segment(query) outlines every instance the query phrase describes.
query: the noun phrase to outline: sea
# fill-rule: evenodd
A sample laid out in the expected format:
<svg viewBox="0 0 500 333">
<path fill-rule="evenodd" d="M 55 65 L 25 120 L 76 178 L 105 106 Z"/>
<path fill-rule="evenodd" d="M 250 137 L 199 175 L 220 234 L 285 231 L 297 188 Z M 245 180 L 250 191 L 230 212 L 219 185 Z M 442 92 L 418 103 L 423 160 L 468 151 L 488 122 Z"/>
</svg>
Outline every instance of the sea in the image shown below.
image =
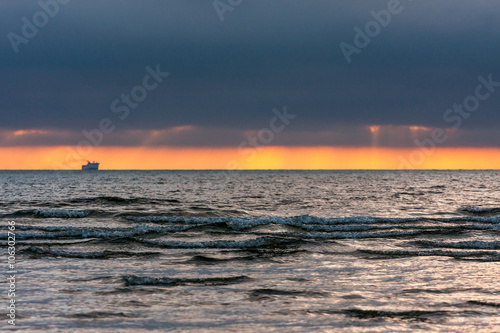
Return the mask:
<svg viewBox="0 0 500 333">
<path fill-rule="evenodd" d="M 0 171 L 0 216 L 2 291 L 2 331 L 41 332 L 428 332 L 500 332 L 500 171 L 229 171 Z M 8 258 L 15 259 L 15 297 L 9 297 Z M 8 324 L 10 299 L 15 299 L 15 325 Z M 8 242 L 8 231 L 15 235 L 15 244 Z M 10 245 L 15 246 L 15 255 L 7 253 Z"/>
</svg>

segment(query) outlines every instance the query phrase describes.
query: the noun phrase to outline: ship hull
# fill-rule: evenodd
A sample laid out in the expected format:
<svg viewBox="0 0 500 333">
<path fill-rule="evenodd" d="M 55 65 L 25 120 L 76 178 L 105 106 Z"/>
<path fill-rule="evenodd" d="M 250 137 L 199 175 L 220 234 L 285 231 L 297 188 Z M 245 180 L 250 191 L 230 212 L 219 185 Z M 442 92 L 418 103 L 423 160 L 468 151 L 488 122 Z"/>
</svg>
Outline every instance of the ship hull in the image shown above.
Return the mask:
<svg viewBox="0 0 500 333">
<path fill-rule="evenodd" d="M 87 165 L 83 165 L 82 167 L 82 171 L 97 171 L 99 167 L 99 163 L 90 163 L 90 161 Z"/>
<path fill-rule="evenodd" d="M 97 171 L 98 169 L 98 167 L 92 167 L 82 166 L 82 170 L 85 171 Z"/>
</svg>

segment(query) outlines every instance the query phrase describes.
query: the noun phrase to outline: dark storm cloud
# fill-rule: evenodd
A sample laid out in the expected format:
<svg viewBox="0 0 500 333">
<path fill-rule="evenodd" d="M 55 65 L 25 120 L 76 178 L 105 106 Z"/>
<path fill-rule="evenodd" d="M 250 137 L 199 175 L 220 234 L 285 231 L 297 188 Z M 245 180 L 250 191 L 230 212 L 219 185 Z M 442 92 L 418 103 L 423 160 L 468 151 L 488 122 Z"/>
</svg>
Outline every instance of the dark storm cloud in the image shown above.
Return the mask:
<svg viewBox="0 0 500 333">
<path fill-rule="evenodd" d="M 244 130 L 257 130 L 269 124 L 272 108 L 285 105 L 299 117 L 274 144 L 351 145 L 366 145 L 370 137 L 364 132 L 369 125 L 447 127 L 453 124 L 443 122 L 443 113 L 455 103 L 462 103 L 468 95 L 474 94 L 479 75 L 486 77 L 491 73 L 500 82 L 500 25 L 498 19 L 500 4 L 494 1 L 400 1 L 404 9 L 348 64 L 339 46 L 340 42 L 353 43 L 355 26 L 362 27 L 371 20 L 370 11 L 386 9 L 389 1 L 344 1 L 310 0 L 244 1 L 220 21 L 211 1 L 92 1 L 74 0 L 59 7 L 59 12 L 26 44 L 19 45 L 19 52 L 15 54 L 6 35 L 11 32 L 21 35 L 22 17 L 31 18 L 41 8 L 36 1 L 0 2 L 0 129 L 42 129 L 71 132 L 68 137 L 78 136 L 81 130 L 96 128 L 103 117 L 111 118 L 119 129 L 110 140 L 113 144 L 134 145 L 145 142 L 139 136 L 134 142 L 118 135 L 119 131 L 164 129 L 188 125 L 206 129 L 203 135 L 192 135 L 183 139 L 165 139 L 161 144 L 203 146 L 207 144 L 237 146 Z M 490 132 L 500 124 L 500 89 L 480 105 L 479 110 L 463 121 L 462 129 L 468 131 L 467 141 L 457 139 L 447 144 L 474 145 L 498 145 L 497 137 Z M 143 82 L 147 66 L 157 66 L 171 74 L 122 122 L 110 108 L 113 101 Z M 47 138 L 48 142 L 61 142 L 66 136 L 58 133 L 58 139 Z M 344 139 L 341 128 L 355 129 Z M 331 139 L 340 136 L 342 140 Z"/>
<path fill-rule="evenodd" d="M 162 130 L 118 130 L 110 134 L 101 136 L 94 131 L 88 137 L 77 131 L 42 131 L 38 130 L 16 131 L 0 130 L 0 147 L 45 146 L 58 146 L 65 145 L 69 142 L 76 143 L 82 142 L 82 138 L 95 146 L 102 145 L 116 147 L 122 146 L 133 147 L 156 147 L 167 146 L 184 148 L 209 147 L 225 148 L 230 147 L 240 147 L 244 148 L 261 147 L 266 145 L 262 138 L 267 138 L 263 132 L 265 128 L 258 130 L 247 130 L 243 131 L 224 128 L 202 128 L 187 126 L 183 126 Z M 497 147 L 496 143 L 500 142 L 500 134 L 497 129 L 483 130 L 460 130 L 446 129 L 439 135 L 444 137 L 443 142 L 436 140 L 433 131 L 438 129 L 426 128 L 415 130 L 405 126 L 379 126 L 377 133 L 373 133 L 369 126 L 335 126 L 327 130 L 320 131 L 316 130 L 288 130 L 275 135 L 271 145 L 278 146 L 297 146 L 306 147 L 329 146 L 356 147 L 387 147 L 391 148 L 420 147 L 427 147 L 432 140 L 441 147 L 468 147 L 472 148 L 491 147 Z"/>
</svg>

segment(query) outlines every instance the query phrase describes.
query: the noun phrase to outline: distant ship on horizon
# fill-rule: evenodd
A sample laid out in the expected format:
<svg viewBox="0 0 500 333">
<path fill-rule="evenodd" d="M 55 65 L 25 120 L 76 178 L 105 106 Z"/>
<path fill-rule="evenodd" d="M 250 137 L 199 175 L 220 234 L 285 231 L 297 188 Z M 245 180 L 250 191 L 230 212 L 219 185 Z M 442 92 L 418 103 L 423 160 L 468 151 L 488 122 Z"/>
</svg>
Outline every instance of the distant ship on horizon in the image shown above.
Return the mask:
<svg viewBox="0 0 500 333">
<path fill-rule="evenodd" d="M 87 165 L 82 165 L 82 170 L 95 170 L 97 171 L 100 163 L 96 163 L 94 160 L 91 164 L 88 160 L 87 163 L 88 161 Z"/>
</svg>

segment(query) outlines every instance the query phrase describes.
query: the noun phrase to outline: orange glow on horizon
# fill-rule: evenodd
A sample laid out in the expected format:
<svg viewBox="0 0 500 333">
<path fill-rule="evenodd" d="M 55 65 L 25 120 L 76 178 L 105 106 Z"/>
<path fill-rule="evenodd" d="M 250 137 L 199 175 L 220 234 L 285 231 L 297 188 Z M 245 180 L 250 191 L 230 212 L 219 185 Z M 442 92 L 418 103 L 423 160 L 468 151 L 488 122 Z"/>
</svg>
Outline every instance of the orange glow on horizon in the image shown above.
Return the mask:
<svg viewBox="0 0 500 333">
<path fill-rule="evenodd" d="M 408 128 L 412 131 L 428 131 L 432 130 L 432 128 L 420 126 L 411 126 Z"/>
<path fill-rule="evenodd" d="M 42 130 L 33 129 L 31 130 L 17 130 L 13 132 L 13 135 L 16 136 L 31 135 L 35 134 L 42 135 L 49 133 L 48 131 Z"/>
<path fill-rule="evenodd" d="M 174 170 L 205 169 L 371 169 L 500 169 L 500 148 L 438 148 L 427 154 L 421 149 L 396 149 L 371 147 L 359 148 L 333 147 L 268 147 L 257 149 L 239 150 L 235 148 L 179 148 L 163 147 L 159 148 L 143 147 L 95 147 L 88 156 L 70 155 L 67 147 L 21 147 L 17 148 L 0 148 L 0 170 L 39 170 L 80 169 L 82 164 L 86 164 L 86 160 L 100 161 L 102 170 L 122 170 L 131 169 L 152 170 L 170 169 Z"/>
</svg>

